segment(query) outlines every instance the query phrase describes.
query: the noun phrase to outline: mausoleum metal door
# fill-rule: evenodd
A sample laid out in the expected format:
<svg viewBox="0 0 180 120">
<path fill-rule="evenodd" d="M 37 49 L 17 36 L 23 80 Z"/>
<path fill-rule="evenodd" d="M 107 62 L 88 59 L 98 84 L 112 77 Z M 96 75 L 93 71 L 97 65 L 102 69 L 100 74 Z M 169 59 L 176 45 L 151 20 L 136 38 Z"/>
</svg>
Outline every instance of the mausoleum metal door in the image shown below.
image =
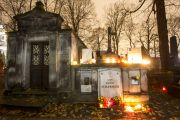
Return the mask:
<svg viewBox="0 0 180 120">
<path fill-rule="evenodd" d="M 44 89 L 48 88 L 49 78 L 49 46 L 48 42 L 34 42 L 32 43 L 31 44 L 31 74 L 30 72 L 31 76 L 31 88 Z"/>
</svg>

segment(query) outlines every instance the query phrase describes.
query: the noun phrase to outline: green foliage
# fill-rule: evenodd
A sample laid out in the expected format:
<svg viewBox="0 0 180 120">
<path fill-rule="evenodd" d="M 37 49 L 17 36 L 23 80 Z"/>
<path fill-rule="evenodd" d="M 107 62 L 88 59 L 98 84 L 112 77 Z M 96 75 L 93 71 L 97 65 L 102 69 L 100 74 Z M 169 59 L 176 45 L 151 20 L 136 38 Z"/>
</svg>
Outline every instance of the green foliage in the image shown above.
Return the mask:
<svg viewBox="0 0 180 120">
<path fill-rule="evenodd" d="M 112 98 L 114 102 L 114 104 L 118 105 L 122 104 L 122 102 L 121 97 L 116 96 Z"/>
</svg>

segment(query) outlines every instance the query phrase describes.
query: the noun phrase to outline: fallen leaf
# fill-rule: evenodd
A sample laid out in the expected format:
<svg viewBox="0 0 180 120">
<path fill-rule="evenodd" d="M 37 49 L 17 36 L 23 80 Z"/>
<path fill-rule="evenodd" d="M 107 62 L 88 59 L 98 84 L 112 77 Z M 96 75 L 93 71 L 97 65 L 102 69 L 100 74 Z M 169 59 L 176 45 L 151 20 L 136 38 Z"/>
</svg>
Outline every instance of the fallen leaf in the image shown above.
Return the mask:
<svg viewBox="0 0 180 120">
<path fill-rule="evenodd" d="M 64 114 L 61 115 L 64 117 L 66 117 L 68 115 L 64 113 Z"/>
</svg>

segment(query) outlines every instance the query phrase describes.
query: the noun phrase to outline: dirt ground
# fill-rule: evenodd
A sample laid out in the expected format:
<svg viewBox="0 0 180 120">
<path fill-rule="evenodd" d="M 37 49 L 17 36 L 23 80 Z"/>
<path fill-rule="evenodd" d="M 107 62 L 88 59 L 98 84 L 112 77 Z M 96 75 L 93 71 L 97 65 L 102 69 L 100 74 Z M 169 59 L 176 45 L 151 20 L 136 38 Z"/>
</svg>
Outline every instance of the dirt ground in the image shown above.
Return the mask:
<svg viewBox="0 0 180 120">
<path fill-rule="evenodd" d="M 12 120 L 16 119 L 21 120 L 27 119 L 28 120 L 58 120 L 58 119 L 63 120 L 65 119 L 70 120 L 74 119 L 93 120 L 99 119 L 108 120 L 112 119 L 117 120 L 180 120 L 180 99 L 178 98 L 173 97 L 167 94 L 162 93 L 157 90 L 151 90 L 149 93 L 150 97 L 149 106 L 150 110 L 147 112 L 143 112 L 131 113 L 123 112 L 123 110 L 121 107 L 112 109 L 106 109 L 98 108 L 96 104 L 81 104 L 61 103 L 56 103 L 49 104 L 46 108 L 42 109 L 32 108 L 22 108 L 14 107 L 0 106 L 0 119 L 7 120 Z"/>
<path fill-rule="evenodd" d="M 4 74 L 1 74 L 0 72 L 0 95 L 4 94 L 3 93 L 4 88 L 5 86 L 5 84 L 4 81 L 5 83 L 4 78 Z"/>
</svg>

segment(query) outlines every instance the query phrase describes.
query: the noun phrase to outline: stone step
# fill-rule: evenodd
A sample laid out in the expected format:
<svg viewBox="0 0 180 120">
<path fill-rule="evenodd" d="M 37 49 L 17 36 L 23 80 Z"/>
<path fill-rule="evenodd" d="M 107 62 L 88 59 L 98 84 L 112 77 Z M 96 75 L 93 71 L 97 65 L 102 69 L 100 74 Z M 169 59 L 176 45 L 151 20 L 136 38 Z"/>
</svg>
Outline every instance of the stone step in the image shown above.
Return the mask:
<svg viewBox="0 0 180 120">
<path fill-rule="evenodd" d="M 26 90 L 14 90 L 11 92 L 9 93 L 12 95 L 32 95 L 37 96 L 35 95 L 39 96 L 43 96 L 48 95 L 49 92 L 46 90 L 33 89 L 30 89 Z"/>
<path fill-rule="evenodd" d="M 33 97 L 35 96 L 30 97 L 18 96 L 14 96 L 8 95 L 10 96 L 0 96 L 0 105 L 10 106 L 25 107 L 30 107 L 34 108 L 32 107 L 38 108 L 42 108 L 46 106 L 49 102 L 48 97 L 40 97 L 42 96 L 38 97 Z"/>
</svg>

